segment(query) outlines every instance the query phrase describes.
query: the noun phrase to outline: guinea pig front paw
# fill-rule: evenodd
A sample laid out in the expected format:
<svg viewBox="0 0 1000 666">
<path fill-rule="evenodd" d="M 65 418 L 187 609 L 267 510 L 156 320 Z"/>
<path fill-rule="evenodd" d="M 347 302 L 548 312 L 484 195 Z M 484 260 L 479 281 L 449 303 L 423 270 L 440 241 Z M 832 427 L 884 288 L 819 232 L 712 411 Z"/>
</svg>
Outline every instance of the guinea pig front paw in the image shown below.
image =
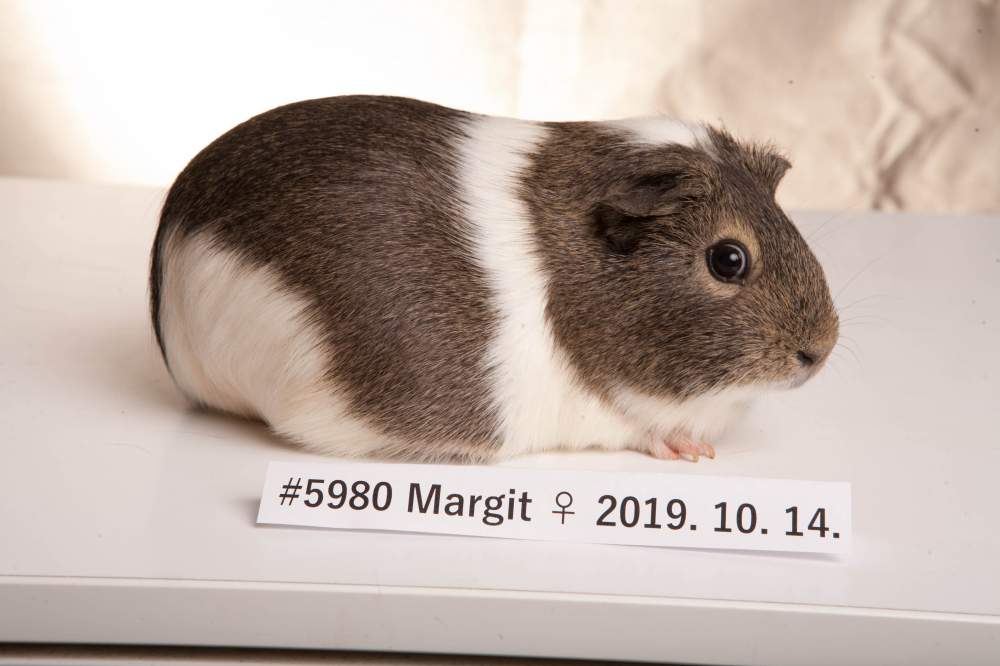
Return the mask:
<svg viewBox="0 0 1000 666">
<path fill-rule="evenodd" d="M 651 454 L 657 459 L 675 460 L 683 457 L 693 462 L 698 462 L 700 455 L 715 459 L 715 450 L 711 445 L 705 442 L 697 442 L 688 437 L 675 434 L 663 439 L 657 439 L 652 443 Z"/>
</svg>

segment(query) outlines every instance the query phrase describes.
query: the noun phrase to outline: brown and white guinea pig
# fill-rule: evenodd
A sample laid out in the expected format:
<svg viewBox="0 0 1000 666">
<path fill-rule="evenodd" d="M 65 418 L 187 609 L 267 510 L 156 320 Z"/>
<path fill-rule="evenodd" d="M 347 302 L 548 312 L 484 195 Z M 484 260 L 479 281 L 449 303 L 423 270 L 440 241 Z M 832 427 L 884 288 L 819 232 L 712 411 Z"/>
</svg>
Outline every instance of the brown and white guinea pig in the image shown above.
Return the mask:
<svg viewBox="0 0 1000 666">
<path fill-rule="evenodd" d="M 821 267 L 796 229 L 775 202 L 774 192 L 789 163 L 766 148 L 739 142 L 724 131 L 661 119 L 559 123 L 532 122 L 477 115 L 404 98 L 352 96 L 305 101 L 270 110 L 230 130 L 198 154 L 180 174 L 166 198 L 152 254 L 151 297 L 153 325 L 166 363 L 179 388 L 197 404 L 265 420 L 274 431 L 310 449 L 327 454 L 486 462 L 546 449 L 635 449 L 665 458 L 714 456 L 707 442 L 746 401 L 765 389 L 798 386 L 822 366 L 838 336 L 838 320 Z"/>
</svg>

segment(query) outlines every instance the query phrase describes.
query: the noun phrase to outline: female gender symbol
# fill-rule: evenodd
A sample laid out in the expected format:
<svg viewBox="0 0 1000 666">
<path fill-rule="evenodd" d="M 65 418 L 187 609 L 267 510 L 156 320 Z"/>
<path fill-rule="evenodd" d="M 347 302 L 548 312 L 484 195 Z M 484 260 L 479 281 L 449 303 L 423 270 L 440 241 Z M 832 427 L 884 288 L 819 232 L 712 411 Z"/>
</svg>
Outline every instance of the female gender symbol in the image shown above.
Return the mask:
<svg viewBox="0 0 1000 666">
<path fill-rule="evenodd" d="M 573 504 L 573 496 L 567 491 L 560 491 L 555 498 L 555 502 L 561 509 L 552 512 L 552 513 L 561 515 L 561 524 L 565 524 L 565 518 L 567 514 L 575 514 L 575 512 L 566 510 Z"/>
</svg>

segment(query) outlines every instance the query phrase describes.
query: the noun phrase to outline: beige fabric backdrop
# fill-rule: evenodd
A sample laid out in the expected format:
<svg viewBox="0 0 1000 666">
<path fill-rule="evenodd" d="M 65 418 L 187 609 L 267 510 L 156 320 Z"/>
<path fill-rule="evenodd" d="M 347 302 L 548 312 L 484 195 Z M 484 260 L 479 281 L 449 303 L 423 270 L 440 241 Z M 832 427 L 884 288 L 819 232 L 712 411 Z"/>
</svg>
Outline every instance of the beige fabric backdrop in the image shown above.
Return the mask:
<svg viewBox="0 0 1000 666">
<path fill-rule="evenodd" d="M 185 2 L 157 3 L 0 0 L 0 174 L 164 185 L 201 146 L 232 125 L 261 110 L 296 99 L 359 92 L 409 95 L 482 112 L 545 119 L 586 119 L 657 113 L 722 122 L 739 134 L 771 140 L 785 150 L 795 163 L 780 192 L 782 203 L 795 208 L 867 208 L 1000 213 L 1000 3 L 996 0 L 674 0 L 556 0 L 376 2 Z"/>
</svg>

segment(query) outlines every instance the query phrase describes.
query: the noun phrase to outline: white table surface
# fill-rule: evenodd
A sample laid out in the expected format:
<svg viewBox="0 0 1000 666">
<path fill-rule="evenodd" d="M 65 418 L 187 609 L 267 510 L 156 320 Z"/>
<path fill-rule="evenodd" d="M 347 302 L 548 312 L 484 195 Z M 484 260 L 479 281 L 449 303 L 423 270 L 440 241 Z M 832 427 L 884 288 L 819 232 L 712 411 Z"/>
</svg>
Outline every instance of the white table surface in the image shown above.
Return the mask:
<svg viewBox="0 0 1000 666">
<path fill-rule="evenodd" d="M 718 458 L 697 463 L 658 461 L 632 453 L 549 454 L 515 460 L 508 465 L 851 481 L 853 485 L 854 550 L 845 557 L 570 544 L 256 526 L 254 521 L 265 467 L 270 460 L 320 460 L 282 443 L 257 424 L 191 410 L 174 389 L 155 348 L 146 310 L 148 252 L 163 191 L 0 178 L 0 641 L 83 642 L 373 649 L 670 660 L 697 663 L 998 663 L 1000 652 L 1000 219 L 859 213 L 794 215 L 823 262 L 842 314 L 844 346 L 816 380 L 799 390 L 766 397 L 717 444 Z"/>
</svg>

